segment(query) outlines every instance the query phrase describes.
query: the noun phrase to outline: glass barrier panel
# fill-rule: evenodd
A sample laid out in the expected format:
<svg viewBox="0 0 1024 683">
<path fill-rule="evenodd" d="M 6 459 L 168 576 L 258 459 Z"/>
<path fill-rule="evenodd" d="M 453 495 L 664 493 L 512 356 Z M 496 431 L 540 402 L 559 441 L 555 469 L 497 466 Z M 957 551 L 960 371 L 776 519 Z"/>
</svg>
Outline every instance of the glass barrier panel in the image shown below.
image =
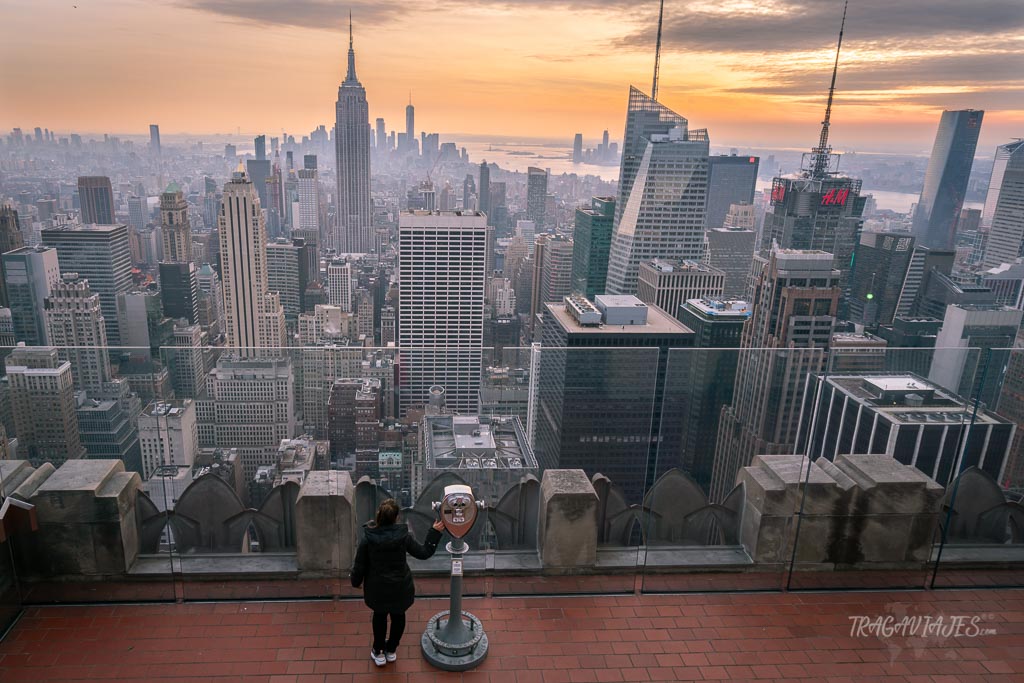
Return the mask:
<svg viewBox="0 0 1024 683">
<path fill-rule="evenodd" d="M 554 345 L 503 353 L 507 361 L 514 352 L 516 364 L 529 369 L 527 439 L 537 463 L 523 462 L 534 471 L 509 482 L 493 511 L 496 533 L 494 595 L 634 592 L 639 529 L 629 523 L 621 509 L 640 502 L 655 442 L 651 426 L 656 417 L 656 392 L 661 371 L 658 347 L 632 347 L 636 338 L 610 330 L 579 328 L 585 331 L 568 339 L 575 347 Z M 597 547 L 589 546 L 585 536 L 595 531 L 573 527 L 574 518 L 563 511 L 572 509 L 572 497 L 593 490 L 596 494 Z M 548 470 L 582 470 L 582 475 L 554 475 L 547 493 L 542 488 Z"/>
<path fill-rule="evenodd" d="M 942 542 L 936 547 L 931 585 L 936 588 L 1024 587 L 1024 458 L 1022 454 L 1022 426 L 1024 422 L 1024 349 L 992 348 L 982 349 L 971 396 L 972 425 L 964 440 L 943 497 L 939 528 Z"/>
<path fill-rule="evenodd" d="M 826 371 L 808 375 L 803 422 L 796 451 L 807 456 L 811 464 L 803 471 L 798 503 L 797 534 L 787 586 L 791 590 L 923 588 L 928 582 L 933 557 L 938 547 L 943 493 L 966 443 L 974 443 L 975 423 L 971 394 L 978 381 L 978 349 L 905 349 L 850 345 L 831 348 Z"/>
<path fill-rule="evenodd" d="M 775 478 L 792 470 L 792 456 L 785 456 L 785 465 L 761 461 L 755 456 L 792 452 L 791 441 L 796 432 L 806 371 L 824 365 L 824 354 L 819 350 L 711 348 L 671 348 L 665 361 L 656 461 L 650 469 L 644 499 L 633 511 L 643 530 L 642 564 L 644 592 L 780 590 L 788 557 L 785 550 L 791 536 L 795 512 L 791 495 L 770 503 L 762 491 L 756 491 L 765 476 Z M 744 318 L 731 321 L 707 318 L 707 329 L 700 329 L 701 320 L 691 321 L 700 339 L 738 343 Z"/>
</svg>

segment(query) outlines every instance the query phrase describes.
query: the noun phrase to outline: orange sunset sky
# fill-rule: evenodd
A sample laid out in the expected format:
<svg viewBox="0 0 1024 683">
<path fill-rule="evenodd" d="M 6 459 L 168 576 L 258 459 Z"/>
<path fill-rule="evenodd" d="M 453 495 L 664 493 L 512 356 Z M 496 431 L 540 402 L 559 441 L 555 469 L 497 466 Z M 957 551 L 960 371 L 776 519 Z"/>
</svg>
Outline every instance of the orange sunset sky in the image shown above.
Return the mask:
<svg viewBox="0 0 1024 683">
<path fill-rule="evenodd" d="M 255 132 L 305 134 L 319 124 L 332 125 L 337 86 L 343 76 L 349 7 L 354 15 L 358 76 L 367 89 L 371 119 L 384 116 L 389 130 L 404 126 L 404 108 L 410 91 L 417 109 L 417 129 L 454 134 L 526 136 L 569 140 L 576 131 L 593 141 L 607 127 L 615 140 L 621 137 L 628 84 L 650 91 L 658 3 L 626 0 L 448 0 L 336 2 L 332 0 L 0 0 L 0 131 L 41 126 L 59 132 L 145 134 L 149 123 L 158 123 L 163 133 Z M 832 127 L 834 146 L 847 150 L 928 152 L 940 110 L 971 107 L 987 110 L 979 152 L 1024 132 L 1024 6 L 1017 0 L 854 0 L 849 10 Z M 709 128 L 713 145 L 812 146 L 821 119 L 842 8 L 837 0 L 666 0 L 660 100 L 689 118 L 692 126 Z"/>
</svg>

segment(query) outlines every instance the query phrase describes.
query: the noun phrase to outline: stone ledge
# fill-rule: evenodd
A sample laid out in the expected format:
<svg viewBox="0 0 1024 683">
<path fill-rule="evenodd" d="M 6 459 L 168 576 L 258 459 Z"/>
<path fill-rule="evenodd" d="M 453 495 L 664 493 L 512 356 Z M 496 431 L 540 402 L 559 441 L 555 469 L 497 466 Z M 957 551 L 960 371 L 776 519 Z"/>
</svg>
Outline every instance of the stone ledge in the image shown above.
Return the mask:
<svg viewBox="0 0 1024 683">
<path fill-rule="evenodd" d="M 130 577 L 143 579 L 160 577 L 170 580 L 172 562 L 175 579 L 187 581 L 191 578 L 239 578 L 250 579 L 262 576 L 279 578 L 299 576 L 299 567 L 294 553 L 247 553 L 246 554 L 218 555 L 159 556 L 155 555 L 140 556 L 127 575 Z"/>
</svg>

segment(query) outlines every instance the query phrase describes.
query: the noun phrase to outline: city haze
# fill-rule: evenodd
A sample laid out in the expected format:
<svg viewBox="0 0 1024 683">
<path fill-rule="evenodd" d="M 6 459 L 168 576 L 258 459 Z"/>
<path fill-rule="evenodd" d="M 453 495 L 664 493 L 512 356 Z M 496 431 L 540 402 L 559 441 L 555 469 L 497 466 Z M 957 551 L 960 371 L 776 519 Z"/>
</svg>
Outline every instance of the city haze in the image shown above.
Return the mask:
<svg viewBox="0 0 1024 683">
<path fill-rule="evenodd" d="M 11 94 L 0 113 L 0 128 L 46 126 L 58 132 L 141 133 L 156 120 L 165 133 L 261 132 L 302 134 L 332 119 L 336 86 L 344 74 L 348 9 L 352 9 L 361 80 L 366 84 L 371 116 L 397 125 L 411 93 L 422 129 L 452 134 L 498 135 L 568 140 L 577 130 L 593 141 L 607 127 L 617 139 L 628 83 L 649 91 L 658 3 L 573 0 L 566 2 L 378 2 L 181 0 L 163 4 L 136 2 L 27 2 L 4 0 L 0 12 L 7 36 L 0 48 L 0 88 Z M 837 88 L 832 140 L 837 149 L 928 154 L 940 110 L 973 107 L 987 111 L 978 153 L 1018 133 L 1024 120 L 1021 94 L 1024 84 L 1016 54 L 1024 15 L 1015 1 L 931 2 L 870 0 L 851 8 Z M 730 2 L 666 2 L 660 99 L 699 126 L 708 126 L 715 144 L 807 147 L 820 119 L 842 6 L 834 2 Z"/>
</svg>

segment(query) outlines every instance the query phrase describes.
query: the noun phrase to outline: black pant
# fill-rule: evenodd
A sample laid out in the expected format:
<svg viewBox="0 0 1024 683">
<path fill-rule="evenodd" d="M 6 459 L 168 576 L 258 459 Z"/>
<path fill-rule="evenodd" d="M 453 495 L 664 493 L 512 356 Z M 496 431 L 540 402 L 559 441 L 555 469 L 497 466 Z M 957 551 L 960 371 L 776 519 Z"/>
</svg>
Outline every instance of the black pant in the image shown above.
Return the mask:
<svg viewBox="0 0 1024 683">
<path fill-rule="evenodd" d="M 387 619 L 389 615 L 387 612 L 374 612 L 372 620 L 373 636 L 373 649 L 377 652 L 396 652 L 405 629 L 406 619 L 404 612 L 390 613 L 391 621 L 391 627 L 390 638 L 387 637 Z"/>
</svg>

